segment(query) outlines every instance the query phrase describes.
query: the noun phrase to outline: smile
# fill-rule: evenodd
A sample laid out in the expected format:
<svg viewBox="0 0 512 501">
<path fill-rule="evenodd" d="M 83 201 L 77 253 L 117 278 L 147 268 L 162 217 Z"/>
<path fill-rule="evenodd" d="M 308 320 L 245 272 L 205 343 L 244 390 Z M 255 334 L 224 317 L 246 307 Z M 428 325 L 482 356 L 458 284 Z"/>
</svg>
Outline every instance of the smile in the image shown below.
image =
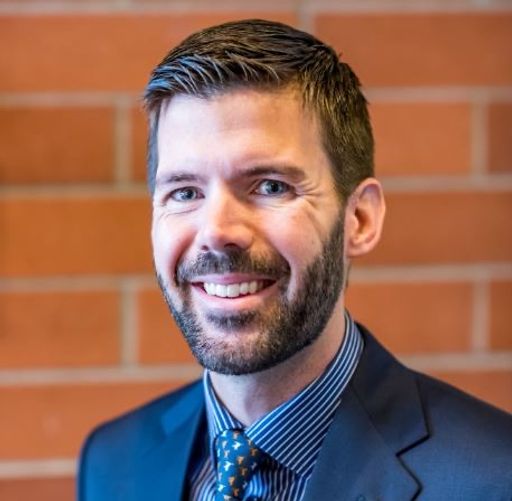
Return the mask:
<svg viewBox="0 0 512 501">
<path fill-rule="evenodd" d="M 241 296 L 245 296 L 257 293 L 272 283 L 271 281 L 265 280 L 255 280 L 255 281 L 235 283 L 231 284 L 222 284 L 206 282 L 203 283 L 203 288 L 208 295 L 224 298 L 236 298 Z"/>
</svg>

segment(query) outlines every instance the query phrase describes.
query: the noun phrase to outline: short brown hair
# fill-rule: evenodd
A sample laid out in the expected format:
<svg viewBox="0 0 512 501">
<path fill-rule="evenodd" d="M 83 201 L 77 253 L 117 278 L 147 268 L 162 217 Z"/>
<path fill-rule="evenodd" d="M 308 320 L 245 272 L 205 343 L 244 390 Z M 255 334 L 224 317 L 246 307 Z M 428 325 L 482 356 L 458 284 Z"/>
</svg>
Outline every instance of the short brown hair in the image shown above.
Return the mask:
<svg viewBox="0 0 512 501">
<path fill-rule="evenodd" d="M 359 80 L 348 64 L 341 62 L 333 49 L 309 34 L 281 23 L 255 19 L 227 23 L 207 28 L 191 35 L 170 51 L 152 73 L 144 95 L 144 99 L 149 118 L 148 161 L 148 185 L 153 193 L 158 162 L 157 139 L 159 116 L 162 103 L 179 94 L 189 95 L 206 98 L 241 88 L 260 89 L 270 91 L 293 86 L 298 89 L 304 104 L 316 113 L 321 126 L 323 144 L 332 165 L 333 176 L 338 193 L 344 201 L 362 180 L 373 175 L 373 137 L 367 109 L 367 102 L 361 91 Z"/>
</svg>

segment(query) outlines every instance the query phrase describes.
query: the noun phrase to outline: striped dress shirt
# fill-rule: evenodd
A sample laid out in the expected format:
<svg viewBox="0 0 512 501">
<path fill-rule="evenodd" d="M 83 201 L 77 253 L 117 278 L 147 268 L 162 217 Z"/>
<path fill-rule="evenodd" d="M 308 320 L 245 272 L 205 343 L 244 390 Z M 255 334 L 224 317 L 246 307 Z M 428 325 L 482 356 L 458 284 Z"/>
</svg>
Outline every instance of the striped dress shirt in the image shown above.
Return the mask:
<svg viewBox="0 0 512 501">
<path fill-rule="evenodd" d="M 264 451 L 269 458 L 254 474 L 244 494 L 244 500 L 265 501 L 269 500 L 286 501 L 298 501 L 303 497 L 323 441 L 342 397 L 343 392 L 350 380 L 357 366 L 363 347 L 361 334 L 349 314 L 345 313 L 345 334 L 341 347 L 322 375 L 316 379 L 290 400 L 282 404 L 246 428 L 230 414 L 217 398 L 210 383 L 208 372 L 205 371 L 203 379 L 206 403 L 208 428 L 207 445 L 190 479 L 190 500 L 195 501 L 215 501 L 216 477 L 215 439 L 225 429 L 245 429 L 245 433 L 260 450 Z"/>
</svg>

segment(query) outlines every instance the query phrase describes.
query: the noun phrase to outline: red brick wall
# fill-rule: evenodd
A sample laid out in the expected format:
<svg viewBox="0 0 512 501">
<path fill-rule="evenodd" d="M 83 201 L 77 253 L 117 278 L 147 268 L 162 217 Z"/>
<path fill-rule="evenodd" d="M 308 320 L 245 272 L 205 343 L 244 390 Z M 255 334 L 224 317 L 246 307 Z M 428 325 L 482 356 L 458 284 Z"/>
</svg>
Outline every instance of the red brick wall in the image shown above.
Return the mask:
<svg viewBox="0 0 512 501">
<path fill-rule="evenodd" d="M 199 374 L 153 283 L 148 232 L 149 206 L 144 185 L 145 124 L 139 109 L 140 93 L 149 72 L 169 47 L 196 28 L 230 19 L 259 16 L 285 21 L 312 31 L 335 46 L 360 75 L 370 100 L 377 142 L 377 166 L 387 192 L 389 210 L 383 242 L 372 256 L 357 263 L 352 271 L 348 302 L 352 313 L 376 332 L 382 341 L 410 365 L 439 376 L 503 408 L 512 410 L 512 37 L 512 11 L 498 1 L 387 1 L 346 2 L 329 0 L 238 2 L 219 0 L 206 9 L 206 2 L 191 2 L 135 0 L 62 1 L 26 0 L 19 2 L 0 0 L 0 333 L 0 500 L 72 500 L 74 464 L 83 436 L 95 424 Z"/>
</svg>

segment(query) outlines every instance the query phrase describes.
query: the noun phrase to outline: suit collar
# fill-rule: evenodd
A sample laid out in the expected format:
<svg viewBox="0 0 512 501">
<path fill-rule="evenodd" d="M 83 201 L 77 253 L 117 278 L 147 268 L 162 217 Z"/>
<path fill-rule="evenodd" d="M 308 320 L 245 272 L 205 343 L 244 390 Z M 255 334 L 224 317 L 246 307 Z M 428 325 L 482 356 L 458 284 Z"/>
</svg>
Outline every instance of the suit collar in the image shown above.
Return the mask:
<svg viewBox="0 0 512 501">
<path fill-rule="evenodd" d="M 365 341 L 365 348 L 353 380 L 343 395 L 342 400 L 325 440 L 303 501 L 313 501 L 319 499 L 377 499 L 382 500 L 413 499 L 422 487 L 401 461 L 399 454 L 417 445 L 429 436 L 413 375 L 382 348 L 364 328 L 360 327 Z"/>
</svg>

